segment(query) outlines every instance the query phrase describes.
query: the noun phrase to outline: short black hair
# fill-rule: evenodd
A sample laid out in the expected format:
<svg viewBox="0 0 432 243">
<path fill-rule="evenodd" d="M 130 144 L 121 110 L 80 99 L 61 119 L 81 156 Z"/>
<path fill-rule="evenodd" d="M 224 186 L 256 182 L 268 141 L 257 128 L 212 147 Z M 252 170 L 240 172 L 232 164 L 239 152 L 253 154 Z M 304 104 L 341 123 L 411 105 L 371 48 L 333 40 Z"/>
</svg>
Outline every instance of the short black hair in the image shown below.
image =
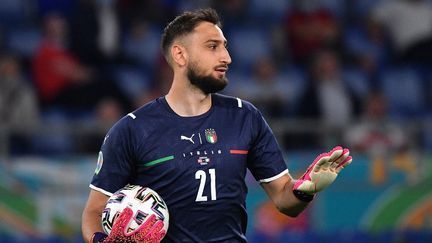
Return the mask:
<svg viewBox="0 0 432 243">
<path fill-rule="evenodd" d="M 177 37 L 185 35 L 191 33 L 198 24 L 202 22 L 209 22 L 215 24 L 221 28 L 222 26 L 219 16 L 215 10 L 211 8 L 207 8 L 205 9 L 200 9 L 193 11 L 187 11 L 178 16 L 172 21 L 168 23 L 163 32 L 161 40 L 161 48 L 163 53 L 165 57 L 168 57 L 169 48 L 173 42 Z"/>
</svg>

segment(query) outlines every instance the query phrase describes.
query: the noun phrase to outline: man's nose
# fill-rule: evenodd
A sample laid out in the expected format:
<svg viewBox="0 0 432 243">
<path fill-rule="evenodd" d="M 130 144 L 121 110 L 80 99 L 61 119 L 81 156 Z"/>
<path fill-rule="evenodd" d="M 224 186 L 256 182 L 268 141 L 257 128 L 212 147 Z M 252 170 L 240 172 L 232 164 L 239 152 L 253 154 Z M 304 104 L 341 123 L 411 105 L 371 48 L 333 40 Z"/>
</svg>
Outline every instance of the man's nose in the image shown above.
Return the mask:
<svg viewBox="0 0 432 243">
<path fill-rule="evenodd" d="M 232 60 L 228 51 L 228 50 L 225 49 L 221 59 L 221 63 L 222 62 L 226 64 L 230 64 L 232 61 Z"/>
</svg>

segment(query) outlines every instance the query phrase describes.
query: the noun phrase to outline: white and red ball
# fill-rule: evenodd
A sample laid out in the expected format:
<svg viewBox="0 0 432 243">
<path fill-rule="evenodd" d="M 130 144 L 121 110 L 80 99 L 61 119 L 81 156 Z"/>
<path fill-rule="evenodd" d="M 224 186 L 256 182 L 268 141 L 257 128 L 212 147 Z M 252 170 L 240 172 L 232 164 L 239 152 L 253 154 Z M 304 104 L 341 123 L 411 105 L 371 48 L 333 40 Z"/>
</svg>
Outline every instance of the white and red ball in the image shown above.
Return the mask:
<svg viewBox="0 0 432 243">
<path fill-rule="evenodd" d="M 169 224 L 169 212 L 166 204 L 159 194 L 150 188 L 137 185 L 128 185 L 123 188 L 115 192 L 108 200 L 105 208 L 102 214 L 102 226 L 105 233 L 109 234 L 115 221 L 119 216 L 123 209 L 127 207 L 131 208 L 133 212 L 133 217 L 129 224 L 128 231 L 129 232 L 135 229 L 145 221 L 149 215 L 154 214 L 158 220 L 159 218 L 165 223 L 163 228 L 167 233 Z"/>
</svg>

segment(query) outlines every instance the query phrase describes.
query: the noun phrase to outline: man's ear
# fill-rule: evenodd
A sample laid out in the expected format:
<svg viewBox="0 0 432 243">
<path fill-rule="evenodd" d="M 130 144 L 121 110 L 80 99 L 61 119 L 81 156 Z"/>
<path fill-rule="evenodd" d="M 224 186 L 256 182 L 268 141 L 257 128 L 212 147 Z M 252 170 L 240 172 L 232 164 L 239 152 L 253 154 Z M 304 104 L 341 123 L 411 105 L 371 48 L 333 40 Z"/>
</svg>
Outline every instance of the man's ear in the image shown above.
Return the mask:
<svg viewBox="0 0 432 243">
<path fill-rule="evenodd" d="M 175 63 L 179 66 L 185 66 L 187 62 L 187 53 L 185 47 L 179 44 L 173 44 L 171 48 L 171 55 L 174 63 Z"/>
</svg>

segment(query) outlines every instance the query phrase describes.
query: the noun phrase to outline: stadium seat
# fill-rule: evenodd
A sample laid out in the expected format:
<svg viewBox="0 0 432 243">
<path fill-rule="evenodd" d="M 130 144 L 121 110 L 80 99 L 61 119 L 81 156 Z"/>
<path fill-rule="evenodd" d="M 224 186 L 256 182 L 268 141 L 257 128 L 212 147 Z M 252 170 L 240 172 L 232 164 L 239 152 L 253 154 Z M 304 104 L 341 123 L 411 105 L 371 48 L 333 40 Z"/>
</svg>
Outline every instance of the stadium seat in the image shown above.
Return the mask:
<svg viewBox="0 0 432 243">
<path fill-rule="evenodd" d="M 229 83 L 225 89 L 223 91 L 224 94 L 230 95 L 241 98 L 241 94 L 248 89 L 248 83 L 252 82 L 252 76 L 250 72 L 248 72 L 244 69 L 233 66 L 234 67 L 230 67 L 229 72 L 228 70 L 227 76 Z"/>
<path fill-rule="evenodd" d="M 361 18 L 365 16 L 367 16 L 377 4 L 387 1 L 394 1 L 392 0 L 379 0 L 381 1 L 373 0 L 362 0 L 360 1 L 351 1 L 352 6 L 351 8 L 356 16 Z"/>
<path fill-rule="evenodd" d="M 365 28 L 358 28 L 353 26 L 346 30 L 343 38 L 346 45 L 348 54 L 356 58 L 361 57 L 369 56 L 374 58 L 378 68 L 384 63 L 386 62 L 389 54 L 387 48 L 386 43 L 378 43 L 374 42 L 368 37 Z"/>
<path fill-rule="evenodd" d="M 19 24 L 18 25 L 24 21 L 25 21 L 26 15 L 26 10 L 25 12 L 26 5 L 31 5 L 31 2 L 27 0 L 2 0 L 0 6 L 0 25 L 8 26 L 15 25 Z"/>
<path fill-rule="evenodd" d="M 117 85 L 121 88 L 123 92 L 133 99 L 138 97 L 143 94 L 143 91 L 148 90 L 151 85 L 151 76 L 150 71 L 145 71 L 144 69 L 140 68 L 126 66 L 122 66 L 117 68 L 115 72 L 116 81 Z"/>
<path fill-rule="evenodd" d="M 141 31 L 145 31 L 138 37 L 134 37 L 130 31 L 127 33 L 125 35 L 122 48 L 123 48 L 123 52 L 127 59 L 131 59 L 139 65 L 145 65 L 150 67 L 155 65 L 158 60 L 160 56 L 160 35 L 161 31 L 159 27 L 149 26 L 146 30 L 143 25 Z M 140 26 L 136 26 L 136 28 L 140 28 Z"/>
<path fill-rule="evenodd" d="M 366 74 L 360 70 L 359 69 L 355 69 L 347 68 L 342 71 L 342 77 L 344 81 L 347 85 L 354 93 L 357 97 L 362 98 L 367 96 L 370 91 L 370 85 Z"/>
<path fill-rule="evenodd" d="M 339 18 L 340 18 L 344 17 L 346 6 L 346 1 L 342 0 L 320 0 L 322 1 L 318 1 L 321 6 L 322 7 L 329 10 Z"/>
<path fill-rule="evenodd" d="M 39 29 L 35 28 L 17 28 L 12 30 L 7 34 L 6 43 L 7 48 L 11 51 L 26 58 L 30 58 L 34 54 L 40 43 L 42 39 L 42 34 Z"/>
<path fill-rule="evenodd" d="M 247 26 L 243 28 L 234 29 L 227 34 L 227 37 L 229 41 L 228 47 L 233 61 L 233 64 L 238 66 L 241 68 L 251 68 L 255 61 L 262 57 L 271 56 L 271 44 L 272 46 L 269 30 Z"/>
<path fill-rule="evenodd" d="M 408 68 L 401 68 L 397 69 L 396 67 L 392 69 L 383 71 L 380 77 L 382 91 L 389 101 L 389 113 L 392 118 L 401 118 L 418 117 L 424 110 L 425 106 L 423 82 L 419 74 L 414 69 Z"/>
<path fill-rule="evenodd" d="M 307 83 L 305 79 L 306 79 L 305 74 L 303 70 L 298 68 L 282 68 L 280 73 L 279 73 L 277 78 L 280 82 L 278 83 L 287 83 L 288 89 L 286 91 L 289 97 L 289 103 L 291 107 L 288 111 L 288 115 L 295 114 L 298 107 L 300 99 L 306 88 Z"/>
<path fill-rule="evenodd" d="M 269 22 L 274 22 L 281 21 L 285 14 L 288 10 L 290 6 L 290 5 L 289 1 L 283 0 L 261 1 L 263 0 L 251 0 L 250 3 L 249 14 L 251 18 L 262 20 L 268 23 Z"/>
</svg>

